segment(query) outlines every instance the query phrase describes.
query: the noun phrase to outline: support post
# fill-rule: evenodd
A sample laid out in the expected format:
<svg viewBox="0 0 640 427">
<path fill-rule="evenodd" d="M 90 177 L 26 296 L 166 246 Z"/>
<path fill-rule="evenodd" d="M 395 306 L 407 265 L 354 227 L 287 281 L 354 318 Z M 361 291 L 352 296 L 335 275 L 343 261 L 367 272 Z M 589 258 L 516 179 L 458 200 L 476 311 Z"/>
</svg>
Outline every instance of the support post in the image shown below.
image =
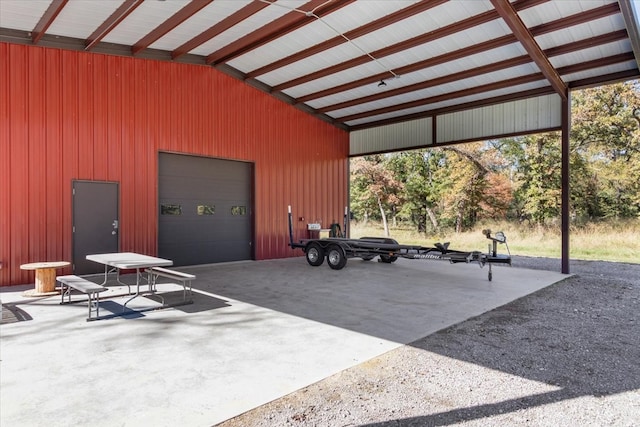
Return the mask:
<svg viewBox="0 0 640 427">
<path fill-rule="evenodd" d="M 569 245 L 570 231 L 570 119 L 571 103 L 570 92 L 568 89 L 566 95 L 562 100 L 561 127 L 562 125 L 561 146 L 561 237 L 562 241 L 561 256 L 561 272 L 564 274 L 570 274 L 570 249 Z"/>
</svg>

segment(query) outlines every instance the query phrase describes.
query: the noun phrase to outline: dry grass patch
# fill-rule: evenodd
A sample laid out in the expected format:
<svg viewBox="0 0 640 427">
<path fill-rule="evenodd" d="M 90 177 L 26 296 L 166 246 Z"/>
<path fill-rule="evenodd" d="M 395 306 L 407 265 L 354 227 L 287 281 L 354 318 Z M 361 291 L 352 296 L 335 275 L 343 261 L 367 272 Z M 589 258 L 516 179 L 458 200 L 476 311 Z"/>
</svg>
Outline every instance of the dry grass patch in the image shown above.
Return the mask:
<svg viewBox="0 0 640 427">
<path fill-rule="evenodd" d="M 436 242 L 450 242 L 453 249 L 486 251 L 488 242 L 482 234 L 482 229 L 489 228 L 494 232 L 502 231 L 506 234 L 508 246 L 512 255 L 547 257 L 559 258 L 561 254 L 561 232 L 559 226 L 542 228 L 509 222 L 495 222 L 480 225 L 474 229 L 460 233 L 446 230 L 438 234 L 421 234 L 409 225 L 401 225 L 390 228 L 390 237 L 403 244 L 431 246 Z M 574 259 L 612 261 L 617 262 L 640 263 L 640 219 L 635 220 L 592 223 L 581 226 L 572 226 L 570 237 L 570 255 Z M 357 238 L 368 236 L 384 236 L 383 228 L 381 224 L 370 221 L 366 224 L 352 222 L 351 227 L 351 238 Z M 501 251 L 507 251 L 502 246 Z"/>
</svg>

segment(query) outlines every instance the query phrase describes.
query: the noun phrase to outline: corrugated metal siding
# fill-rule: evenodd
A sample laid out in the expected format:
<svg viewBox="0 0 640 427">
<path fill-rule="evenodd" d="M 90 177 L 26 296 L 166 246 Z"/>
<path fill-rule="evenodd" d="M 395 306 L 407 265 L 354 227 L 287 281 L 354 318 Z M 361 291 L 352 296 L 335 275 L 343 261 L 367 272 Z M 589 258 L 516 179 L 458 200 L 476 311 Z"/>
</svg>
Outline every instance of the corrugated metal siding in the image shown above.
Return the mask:
<svg viewBox="0 0 640 427">
<path fill-rule="evenodd" d="M 405 150 L 432 144 L 432 118 L 428 117 L 411 121 L 355 131 L 350 133 L 350 155 L 355 156 L 384 151 L 394 151 Z"/>
<path fill-rule="evenodd" d="M 441 115 L 436 116 L 436 143 L 451 143 L 495 138 L 507 135 L 524 134 L 561 128 L 561 100 L 558 95 L 552 94 Z M 427 146 L 433 143 L 432 123 L 434 118 L 429 117 L 411 121 L 350 132 L 350 156 L 356 156 L 379 152 L 408 150 Z"/>
<path fill-rule="evenodd" d="M 71 179 L 119 181 L 121 191 L 121 250 L 155 255 L 157 250 L 157 164 L 159 150 L 255 162 L 255 251 L 257 259 L 286 257 L 301 254 L 288 248 L 287 205 L 293 206 L 295 216 L 328 224 L 335 220 L 340 221 L 347 201 L 347 176 L 348 134 L 221 73 L 208 67 L 0 43 L 0 177 L 3 184 L 0 193 L 0 260 L 4 264 L 0 274 L 0 285 L 33 283 L 33 272 L 20 271 L 19 265 L 27 262 L 71 259 Z M 295 221 L 295 236 L 306 236 L 306 222 Z"/>
<path fill-rule="evenodd" d="M 437 143 L 443 143 L 476 140 L 489 139 L 503 135 L 523 134 L 555 128 L 559 128 L 561 124 L 561 100 L 559 96 L 554 94 L 531 98 L 500 104 L 437 116 Z"/>
</svg>

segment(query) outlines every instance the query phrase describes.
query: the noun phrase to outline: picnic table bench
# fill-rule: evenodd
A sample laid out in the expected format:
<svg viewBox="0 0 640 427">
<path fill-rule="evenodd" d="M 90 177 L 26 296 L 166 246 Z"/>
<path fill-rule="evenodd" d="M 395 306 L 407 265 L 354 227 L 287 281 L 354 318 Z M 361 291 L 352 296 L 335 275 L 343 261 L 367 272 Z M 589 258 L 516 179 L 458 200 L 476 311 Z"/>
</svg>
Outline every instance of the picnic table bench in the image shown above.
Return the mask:
<svg viewBox="0 0 640 427">
<path fill-rule="evenodd" d="M 150 267 L 145 270 L 149 275 L 151 287 L 155 288 L 158 277 L 162 277 L 167 278 L 181 282 L 183 289 L 183 301 L 187 302 L 186 301 L 187 295 L 187 289 L 191 298 L 192 294 L 192 286 L 191 282 L 197 277 L 195 275 L 169 269 L 161 267 Z"/>
<path fill-rule="evenodd" d="M 61 304 L 67 304 L 71 303 L 71 291 L 72 289 L 88 295 L 88 314 L 87 321 L 95 320 L 99 318 L 99 293 L 107 290 L 107 288 L 101 285 L 75 275 L 56 276 L 56 280 L 61 284 Z M 91 314 L 95 312 L 95 318 Z M 67 300 L 65 303 L 65 296 L 67 296 Z"/>
</svg>

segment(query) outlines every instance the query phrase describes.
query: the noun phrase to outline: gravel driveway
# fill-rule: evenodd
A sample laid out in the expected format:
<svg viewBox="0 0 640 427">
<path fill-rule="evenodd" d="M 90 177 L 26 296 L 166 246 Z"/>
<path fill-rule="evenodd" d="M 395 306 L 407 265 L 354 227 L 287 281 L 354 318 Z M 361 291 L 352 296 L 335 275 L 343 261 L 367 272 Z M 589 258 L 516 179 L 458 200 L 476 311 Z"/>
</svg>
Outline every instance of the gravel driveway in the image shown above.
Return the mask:
<svg viewBox="0 0 640 427">
<path fill-rule="evenodd" d="M 431 426 L 454 425 L 477 426 L 640 426 L 640 264 L 581 261 L 571 261 L 571 277 L 533 294 L 428 336 L 220 424 L 221 427 L 254 426 Z M 514 267 L 560 271 L 560 260 L 545 258 L 514 257 Z"/>
</svg>

